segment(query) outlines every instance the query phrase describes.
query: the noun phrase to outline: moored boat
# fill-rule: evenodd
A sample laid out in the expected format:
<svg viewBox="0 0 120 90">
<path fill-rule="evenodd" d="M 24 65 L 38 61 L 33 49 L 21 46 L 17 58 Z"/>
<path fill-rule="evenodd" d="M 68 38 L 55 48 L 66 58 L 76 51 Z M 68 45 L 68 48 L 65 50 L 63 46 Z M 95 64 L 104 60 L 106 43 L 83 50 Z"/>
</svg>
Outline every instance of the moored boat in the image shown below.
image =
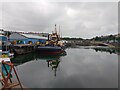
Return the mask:
<svg viewBox="0 0 120 90">
<path fill-rule="evenodd" d="M 3 54 L 8 55 L 9 58 L 13 58 L 14 57 L 14 53 L 13 53 L 9 51 L 2 51 L 2 55 L 5 55 Z"/>
<path fill-rule="evenodd" d="M 0 52 L 0 64 L 2 61 L 6 62 L 10 62 L 10 59 L 7 53 L 3 53 L 1 49 Z"/>
<path fill-rule="evenodd" d="M 55 32 L 51 32 L 53 33 L 48 35 L 48 39 L 45 44 L 46 45 L 40 46 L 40 45 L 36 47 L 35 51 L 36 49 L 36 52 L 39 52 L 41 54 L 51 55 L 52 54 L 62 54 L 65 50 L 65 45 L 62 41 L 61 39 L 60 41 L 60 33 L 57 33 L 56 24 L 55 25 Z"/>
<path fill-rule="evenodd" d="M 39 52 L 41 54 L 47 54 L 45 55 L 52 54 L 60 54 L 64 52 L 64 51 L 61 47 L 55 46 L 39 46 L 36 48 L 36 52 Z"/>
</svg>

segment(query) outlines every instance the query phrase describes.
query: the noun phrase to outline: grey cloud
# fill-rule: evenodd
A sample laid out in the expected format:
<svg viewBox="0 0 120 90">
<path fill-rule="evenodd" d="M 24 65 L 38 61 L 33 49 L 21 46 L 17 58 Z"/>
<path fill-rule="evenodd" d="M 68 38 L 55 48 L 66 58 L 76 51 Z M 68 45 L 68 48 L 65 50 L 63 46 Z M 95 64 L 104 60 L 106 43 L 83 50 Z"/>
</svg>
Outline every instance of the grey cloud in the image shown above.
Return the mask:
<svg viewBox="0 0 120 90">
<path fill-rule="evenodd" d="M 118 17 L 117 10 L 117 1 L 116 3 L 112 2 L 34 2 L 36 3 L 30 2 L 13 2 L 9 3 L 5 2 L 2 5 L 2 13 L 3 11 L 2 18 L 2 24 L 4 29 L 9 30 L 21 30 L 27 32 L 27 31 L 44 32 L 49 32 L 49 33 L 54 30 L 54 24 L 56 23 L 61 25 L 61 31 L 63 36 L 77 37 L 90 38 L 91 38 L 97 35 L 115 34 L 118 32 L 117 27 L 117 21 Z"/>
</svg>

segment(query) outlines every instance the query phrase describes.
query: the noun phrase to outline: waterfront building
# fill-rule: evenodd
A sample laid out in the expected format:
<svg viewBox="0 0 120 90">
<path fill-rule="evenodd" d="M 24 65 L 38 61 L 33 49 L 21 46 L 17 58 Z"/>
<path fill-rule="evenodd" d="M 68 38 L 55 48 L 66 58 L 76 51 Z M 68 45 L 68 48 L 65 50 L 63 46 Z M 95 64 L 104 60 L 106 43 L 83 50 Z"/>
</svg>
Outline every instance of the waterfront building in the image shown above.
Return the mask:
<svg viewBox="0 0 120 90">
<path fill-rule="evenodd" d="M 33 44 L 37 42 L 44 43 L 47 39 L 47 37 L 44 37 L 33 34 L 29 34 L 19 33 L 15 32 L 17 33 L 13 33 L 11 34 L 9 39 L 11 40 L 9 41 L 17 41 L 17 44 L 24 44 L 33 43 Z"/>
<path fill-rule="evenodd" d="M 3 35 L 0 35 L 0 50 L 2 50 L 2 46 L 7 44 L 7 37 Z"/>
</svg>

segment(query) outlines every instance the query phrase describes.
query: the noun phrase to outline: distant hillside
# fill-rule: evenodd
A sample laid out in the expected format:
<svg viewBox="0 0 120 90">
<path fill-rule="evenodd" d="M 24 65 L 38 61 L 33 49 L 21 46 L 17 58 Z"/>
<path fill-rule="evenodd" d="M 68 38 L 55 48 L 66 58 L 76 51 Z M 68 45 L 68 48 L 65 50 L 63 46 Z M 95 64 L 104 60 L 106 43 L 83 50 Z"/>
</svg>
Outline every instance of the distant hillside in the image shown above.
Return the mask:
<svg viewBox="0 0 120 90">
<path fill-rule="evenodd" d="M 99 37 L 97 36 L 89 40 L 99 41 L 112 42 L 116 42 L 120 41 L 120 34 L 117 34 L 113 35 L 101 36 Z"/>
<path fill-rule="evenodd" d="M 85 40 L 82 38 L 73 38 L 66 37 L 62 38 L 62 40 Z"/>
<path fill-rule="evenodd" d="M 111 41 L 112 42 L 116 42 L 120 41 L 120 33 L 118 34 L 113 35 L 101 36 L 97 37 L 99 36 L 97 36 L 90 39 L 76 38 L 67 37 L 61 38 L 64 40 L 83 40 L 94 41 L 92 40 L 97 41 L 103 41 L 107 42 Z"/>
</svg>

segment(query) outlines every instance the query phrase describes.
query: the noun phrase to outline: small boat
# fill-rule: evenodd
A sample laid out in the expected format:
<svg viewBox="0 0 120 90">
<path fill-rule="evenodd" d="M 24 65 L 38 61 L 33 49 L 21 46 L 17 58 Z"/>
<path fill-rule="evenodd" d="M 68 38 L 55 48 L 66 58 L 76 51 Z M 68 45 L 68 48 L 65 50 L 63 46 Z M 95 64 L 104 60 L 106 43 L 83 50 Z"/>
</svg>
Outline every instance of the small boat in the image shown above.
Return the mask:
<svg viewBox="0 0 120 90">
<path fill-rule="evenodd" d="M 3 56 L 5 54 L 7 54 L 11 59 L 14 55 L 14 53 L 12 53 L 9 51 L 2 51 Z"/>
<path fill-rule="evenodd" d="M 10 58 L 9 58 L 8 54 L 2 52 L 4 51 L 0 50 L 0 62 L 5 61 L 6 62 L 10 62 Z"/>
<path fill-rule="evenodd" d="M 39 52 L 41 54 L 52 55 L 56 54 L 60 54 L 64 52 L 64 51 L 61 47 L 55 46 L 39 46 L 36 48 L 36 52 Z"/>
<path fill-rule="evenodd" d="M 60 37 L 60 33 L 57 33 L 56 24 L 55 25 L 55 32 L 51 32 L 53 33 L 48 35 L 48 39 L 45 44 L 44 46 L 37 46 L 36 48 L 36 52 L 38 52 L 45 55 L 50 55 L 53 54 L 51 55 L 57 54 L 61 54 L 65 52 L 66 47 L 62 41 L 63 40 L 59 40 L 62 39 Z"/>
</svg>

